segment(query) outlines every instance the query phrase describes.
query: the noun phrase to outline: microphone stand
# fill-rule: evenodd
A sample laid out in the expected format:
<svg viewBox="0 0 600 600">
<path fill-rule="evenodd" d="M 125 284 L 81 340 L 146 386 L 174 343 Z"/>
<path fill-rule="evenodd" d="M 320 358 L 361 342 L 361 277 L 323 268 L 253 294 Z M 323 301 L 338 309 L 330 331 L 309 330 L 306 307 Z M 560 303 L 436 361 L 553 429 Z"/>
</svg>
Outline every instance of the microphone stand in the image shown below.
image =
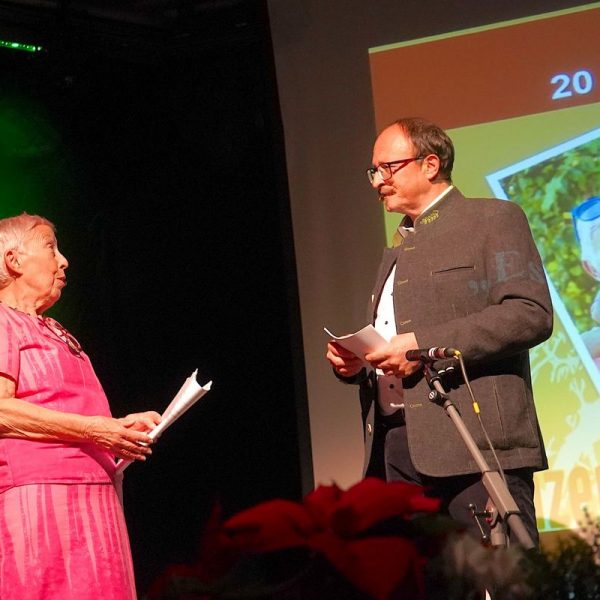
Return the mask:
<svg viewBox="0 0 600 600">
<path fill-rule="evenodd" d="M 492 546 L 499 547 L 507 545 L 507 538 L 505 528 L 505 524 L 509 526 L 524 549 L 529 550 L 536 547 L 525 527 L 522 520 L 520 511 L 499 472 L 491 469 L 469 432 L 462 418 L 443 387 L 441 381 L 441 375 L 428 363 L 424 362 L 425 377 L 432 391 L 429 394 L 429 400 L 442 406 L 452 421 L 480 470 L 482 474 L 482 482 L 490 497 L 484 515 L 490 525 Z M 477 519 L 476 507 L 471 507 L 475 518 Z"/>
</svg>

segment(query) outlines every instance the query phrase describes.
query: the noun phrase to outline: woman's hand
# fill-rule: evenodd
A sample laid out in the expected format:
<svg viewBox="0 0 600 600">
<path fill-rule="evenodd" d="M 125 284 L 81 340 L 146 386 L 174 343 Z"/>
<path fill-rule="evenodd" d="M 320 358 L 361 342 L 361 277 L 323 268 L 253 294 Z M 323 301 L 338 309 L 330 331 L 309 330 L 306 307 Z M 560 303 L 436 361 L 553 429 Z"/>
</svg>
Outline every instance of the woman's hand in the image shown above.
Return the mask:
<svg viewBox="0 0 600 600">
<path fill-rule="evenodd" d="M 147 435 L 162 419 L 159 414 L 153 411 L 132 414 L 120 419 L 102 416 L 87 416 L 57 411 L 34 405 L 29 402 L 14 398 L 15 390 L 14 381 L 0 375 L 0 437 L 67 443 L 89 441 L 107 450 L 116 456 L 129 460 L 144 460 L 152 452 L 148 445 L 154 441 Z"/>
<path fill-rule="evenodd" d="M 127 420 L 134 415 L 130 415 L 121 420 L 109 417 L 99 416 L 88 417 L 84 429 L 84 435 L 86 439 L 109 451 L 116 456 L 128 460 L 146 460 L 146 456 L 152 453 L 151 449 L 146 445 L 152 444 L 153 440 L 143 431 L 135 430 L 134 423 L 144 423 L 144 428 L 149 421 L 145 419 L 141 421 L 137 419 Z M 124 425 L 122 421 L 132 424 L 129 426 Z M 146 415 L 150 413 L 140 413 Z"/>
<path fill-rule="evenodd" d="M 147 412 L 133 413 L 119 419 L 117 419 L 124 427 L 138 431 L 148 432 L 155 428 L 162 420 L 161 416 L 156 411 L 145 411 Z"/>
</svg>

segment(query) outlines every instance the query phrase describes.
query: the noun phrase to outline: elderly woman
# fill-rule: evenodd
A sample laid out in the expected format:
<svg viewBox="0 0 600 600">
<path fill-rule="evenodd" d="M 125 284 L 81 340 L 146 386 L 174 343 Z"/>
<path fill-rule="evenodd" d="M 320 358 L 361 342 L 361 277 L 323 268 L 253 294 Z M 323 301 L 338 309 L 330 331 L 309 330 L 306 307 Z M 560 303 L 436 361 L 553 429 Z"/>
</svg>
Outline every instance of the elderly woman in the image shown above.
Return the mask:
<svg viewBox="0 0 600 600">
<path fill-rule="evenodd" d="M 0 220 L 0 596 L 1 600 L 84 599 L 123 600 L 136 598 L 130 550 L 124 517 L 115 486 L 115 457 L 133 460 L 145 460 L 152 440 L 147 434 L 160 420 L 160 415 L 152 412 L 133 414 L 120 419 L 112 418 L 106 397 L 88 358 L 74 337 L 53 319 L 43 316 L 44 312 L 57 302 L 66 283 L 67 259 L 59 252 L 53 225 L 43 217 L 24 215 Z"/>
</svg>

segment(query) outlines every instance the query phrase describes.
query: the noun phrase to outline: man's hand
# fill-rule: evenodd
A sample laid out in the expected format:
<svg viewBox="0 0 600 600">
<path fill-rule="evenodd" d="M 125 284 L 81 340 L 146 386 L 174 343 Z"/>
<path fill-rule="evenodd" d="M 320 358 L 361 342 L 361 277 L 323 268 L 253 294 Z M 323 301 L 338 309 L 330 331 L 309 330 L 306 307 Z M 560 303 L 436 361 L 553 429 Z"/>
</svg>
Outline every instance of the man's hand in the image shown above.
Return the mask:
<svg viewBox="0 0 600 600">
<path fill-rule="evenodd" d="M 360 372 L 364 365 L 362 360 L 354 354 L 341 346 L 335 342 L 329 342 L 328 345 L 327 359 L 338 374 L 344 377 L 351 377 Z"/>
<path fill-rule="evenodd" d="M 415 372 L 421 367 L 421 363 L 413 361 L 407 361 L 405 357 L 406 351 L 410 349 L 414 349 L 418 347 L 417 341 L 414 332 L 393 336 L 388 344 L 380 350 L 372 352 L 366 355 L 365 358 L 374 368 L 382 370 L 385 376 L 389 376 L 393 375 L 400 378 L 405 377 Z"/>
</svg>

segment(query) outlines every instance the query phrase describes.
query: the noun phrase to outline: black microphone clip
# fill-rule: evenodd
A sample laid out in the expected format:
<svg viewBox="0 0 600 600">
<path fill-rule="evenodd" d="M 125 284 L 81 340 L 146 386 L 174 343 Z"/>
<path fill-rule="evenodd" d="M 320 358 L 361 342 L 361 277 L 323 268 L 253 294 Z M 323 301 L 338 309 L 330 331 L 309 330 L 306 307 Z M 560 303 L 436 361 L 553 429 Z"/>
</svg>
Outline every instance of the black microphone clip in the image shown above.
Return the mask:
<svg viewBox="0 0 600 600">
<path fill-rule="evenodd" d="M 458 358 L 460 355 L 460 351 L 450 347 L 434 347 L 426 349 L 418 349 L 408 350 L 405 355 L 406 360 L 411 361 L 419 361 L 429 363 L 431 363 L 444 358 Z"/>
</svg>

